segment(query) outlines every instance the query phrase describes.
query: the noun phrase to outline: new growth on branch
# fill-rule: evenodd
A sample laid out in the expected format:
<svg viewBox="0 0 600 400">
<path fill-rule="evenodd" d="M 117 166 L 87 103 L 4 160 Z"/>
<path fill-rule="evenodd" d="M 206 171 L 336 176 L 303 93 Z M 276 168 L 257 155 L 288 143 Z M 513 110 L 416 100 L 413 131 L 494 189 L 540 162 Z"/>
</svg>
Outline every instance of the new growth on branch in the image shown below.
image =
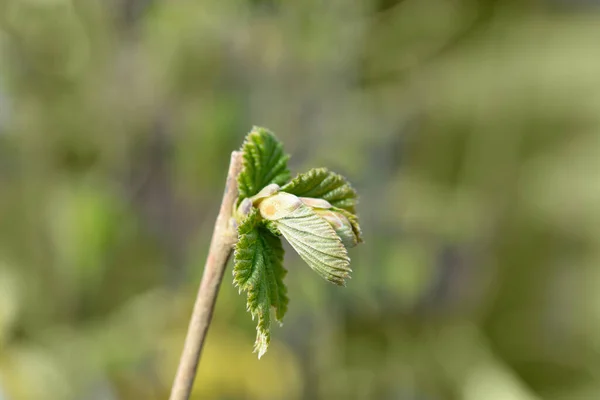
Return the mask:
<svg viewBox="0 0 600 400">
<path fill-rule="evenodd" d="M 213 312 L 218 292 L 229 257 L 234 252 L 233 284 L 247 293 L 247 309 L 257 321 L 257 335 L 254 349 L 260 359 L 268 349 L 271 335 L 271 309 L 273 307 L 276 321 L 282 323 L 289 301 L 284 279 L 287 272 L 283 265 L 284 253 L 281 237 L 285 238 L 305 262 L 323 278 L 337 285 L 344 286 L 351 273 L 348 249 L 362 242 L 361 232 L 356 214 L 357 194 L 345 178 L 324 168 L 313 169 L 290 180 L 291 175 L 287 167 L 288 156 L 274 134 L 264 128 L 254 127 L 247 136 L 241 150 L 232 153 L 225 192 L 214 230 L 201 282 L 171 393 L 170 400 L 188 400 L 192 389 L 197 367 Z"/>
<path fill-rule="evenodd" d="M 283 146 L 271 132 L 264 128 L 254 127 L 247 137 L 242 147 L 243 165 L 238 180 L 239 197 L 234 215 L 238 226 L 238 238 L 234 254 L 234 285 L 247 293 L 247 309 L 254 318 L 258 319 L 256 340 L 254 350 L 260 358 L 267 350 L 270 341 L 271 307 L 275 308 L 275 320 L 281 323 L 287 310 L 288 298 L 284 278 L 287 272 L 283 265 L 283 249 L 281 241 L 282 235 L 306 263 L 323 278 L 337 285 L 344 286 L 351 273 L 350 260 L 347 249 L 363 242 L 356 212 L 357 194 L 345 178 L 324 168 L 317 168 L 301 174 L 291 180 L 287 164 L 289 156 L 284 153 Z"/>
</svg>

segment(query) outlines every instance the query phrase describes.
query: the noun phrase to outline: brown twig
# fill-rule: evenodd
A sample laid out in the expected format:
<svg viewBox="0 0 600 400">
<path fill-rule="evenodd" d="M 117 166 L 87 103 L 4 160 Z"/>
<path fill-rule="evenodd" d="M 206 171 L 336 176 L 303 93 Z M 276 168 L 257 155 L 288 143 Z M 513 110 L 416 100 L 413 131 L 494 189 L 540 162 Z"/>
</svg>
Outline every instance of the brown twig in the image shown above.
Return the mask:
<svg viewBox="0 0 600 400">
<path fill-rule="evenodd" d="M 169 400 L 188 400 L 192 389 L 202 349 L 211 320 L 219 289 L 227 263 L 237 239 L 236 228 L 233 223 L 233 212 L 238 194 L 237 185 L 237 179 L 242 167 L 242 153 L 235 150 L 232 154 L 223 198 L 212 236 L 210 247 L 198 293 L 191 318 L 184 346 Z"/>
</svg>

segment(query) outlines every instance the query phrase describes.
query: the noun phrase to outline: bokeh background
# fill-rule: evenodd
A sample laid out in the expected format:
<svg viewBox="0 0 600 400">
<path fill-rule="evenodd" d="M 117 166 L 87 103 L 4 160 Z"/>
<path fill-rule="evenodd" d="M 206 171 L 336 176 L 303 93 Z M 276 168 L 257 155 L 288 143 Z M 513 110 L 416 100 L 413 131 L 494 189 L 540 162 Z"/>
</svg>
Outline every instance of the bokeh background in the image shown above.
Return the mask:
<svg viewBox="0 0 600 400">
<path fill-rule="evenodd" d="M 354 276 L 347 288 L 338 288 L 317 277 L 292 250 L 286 253 L 290 306 L 283 328 L 274 327 L 272 347 L 260 362 L 252 351 L 256 325 L 245 311 L 245 299 L 233 287 L 229 265 L 194 389 L 194 399 L 250 400 L 305 399 L 495 400 L 593 400 L 600 396 L 600 2 L 591 0 L 306 0 L 302 1 L 252 0 L 0 0 L 0 400 L 155 400 L 168 398 L 222 192 L 230 154 L 254 124 L 272 129 L 286 145 L 293 173 L 324 165 L 348 177 L 360 193 L 359 212 L 366 242 L 352 251 Z"/>
</svg>

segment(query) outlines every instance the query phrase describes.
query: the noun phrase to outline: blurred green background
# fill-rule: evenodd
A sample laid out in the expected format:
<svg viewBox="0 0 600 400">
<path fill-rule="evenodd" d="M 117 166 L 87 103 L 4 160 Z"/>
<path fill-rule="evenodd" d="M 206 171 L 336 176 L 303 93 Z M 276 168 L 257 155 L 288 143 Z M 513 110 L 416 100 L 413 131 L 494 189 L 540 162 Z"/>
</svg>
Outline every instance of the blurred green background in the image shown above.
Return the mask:
<svg viewBox="0 0 600 400">
<path fill-rule="evenodd" d="M 347 176 L 361 194 L 359 209 L 366 243 L 351 251 L 354 276 L 343 290 L 320 279 L 291 251 L 286 252 L 290 306 L 284 327 L 274 327 L 272 347 L 260 362 L 252 351 L 256 325 L 245 311 L 245 299 L 232 287 L 229 265 L 194 390 L 194 399 L 598 400 L 600 396 L 600 16 L 599 0 L 489 0 L 270 0 L 0 0 L 0 400 L 156 400 L 168 397 L 222 193 L 230 152 L 238 147 L 253 124 L 267 127 L 276 133 L 292 156 L 292 173 L 323 165 Z"/>
</svg>

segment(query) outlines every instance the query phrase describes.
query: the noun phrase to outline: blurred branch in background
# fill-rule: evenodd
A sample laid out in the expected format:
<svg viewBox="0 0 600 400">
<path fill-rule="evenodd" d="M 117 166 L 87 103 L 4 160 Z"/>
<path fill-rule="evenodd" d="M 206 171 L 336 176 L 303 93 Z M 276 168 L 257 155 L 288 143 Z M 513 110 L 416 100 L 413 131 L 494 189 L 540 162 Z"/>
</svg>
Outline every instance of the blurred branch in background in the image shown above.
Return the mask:
<svg viewBox="0 0 600 400">
<path fill-rule="evenodd" d="M 349 177 L 362 195 L 359 210 L 367 241 L 360 252 L 352 253 L 354 278 L 343 294 L 316 278 L 288 251 L 290 305 L 287 322 L 260 363 L 247 347 L 254 334 L 237 292 L 225 281 L 193 398 L 276 399 L 585 400 L 599 398 L 599 242 L 600 77 L 598 2 L 445 0 L 291 2 L 227 0 L 198 2 L 61 0 L 0 0 L 0 391 L 7 400 L 166 399 L 203 264 L 229 155 L 252 125 L 268 126 L 286 143 L 294 171 L 325 164 Z"/>
</svg>

